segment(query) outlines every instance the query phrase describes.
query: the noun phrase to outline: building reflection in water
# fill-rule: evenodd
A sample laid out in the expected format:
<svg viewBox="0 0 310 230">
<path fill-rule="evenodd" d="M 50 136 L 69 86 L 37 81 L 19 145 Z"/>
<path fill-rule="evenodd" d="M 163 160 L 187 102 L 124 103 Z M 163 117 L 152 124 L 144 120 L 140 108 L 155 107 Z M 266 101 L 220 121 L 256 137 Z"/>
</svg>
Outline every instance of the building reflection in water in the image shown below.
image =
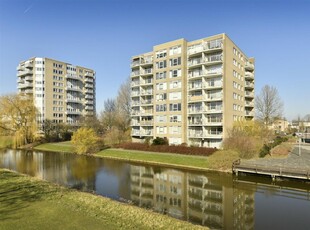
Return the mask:
<svg viewBox="0 0 310 230">
<path fill-rule="evenodd" d="M 230 176 L 222 176 L 211 174 L 198 174 L 169 169 L 158 169 L 150 167 L 132 165 L 130 169 L 131 179 L 131 200 L 137 205 L 143 207 L 152 208 L 157 211 L 171 216 L 215 229 L 254 229 L 254 190 L 245 190 L 234 186 Z"/>
</svg>

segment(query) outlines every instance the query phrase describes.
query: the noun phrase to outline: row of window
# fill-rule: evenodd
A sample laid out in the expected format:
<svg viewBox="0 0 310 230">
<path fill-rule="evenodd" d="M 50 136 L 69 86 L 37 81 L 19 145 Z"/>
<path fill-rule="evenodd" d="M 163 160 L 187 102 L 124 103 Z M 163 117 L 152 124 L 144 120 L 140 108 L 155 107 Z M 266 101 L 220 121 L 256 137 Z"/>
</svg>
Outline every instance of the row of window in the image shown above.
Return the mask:
<svg viewBox="0 0 310 230">
<path fill-rule="evenodd" d="M 169 94 L 169 100 L 181 100 L 181 96 L 182 96 L 181 92 L 172 92 L 170 93 Z M 156 100 L 159 101 L 163 101 L 167 99 L 167 93 L 163 93 L 161 94 L 156 94 Z"/>
<path fill-rule="evenodd" d="M 62 64 L 54 63 L 53 62 L 53 67 L 58 68 L 63 68 L 63 65 Z"/>
<path fill-rule="evenodd" d="M 156 126 L 156 133 L 161 134 L 167 134 L 169 132 L 171 134 L 181 134 L 181 126 L 169 126 L 171 127 L 163 126 Z"/>
<path fill-rule="evenodd" d="M 233 70 L 233 76 L 238 79 L 242 81 L 244 80 L 243 76 L 239 73 L 237 71 Z"/>
<path fill-rule="evenodd" d="M 169 110 L 172 111 L 181 111 L 181 103 L 175 103 L 173 104 L 169 104 Z M 156 112 L 162 112 L 167 111 L 167 105 L 165 104 L 158 104 L 160 105 L 156 105 Z"/>
<path fill-rule="evenodd" d="M 177 123 L 181 122 L 181 118 L 182 119 L 181 115 L 170 115 L 169 118 L 169 122 L 177 122 Z M 160 116 L 156 116 L 156 121 L 159 122 L 167 122 L 167 120 L 168 116 L 164 115 L 158 115 Z"/>
<path fill-rule="evenodd" d="M 172 47 L 169 49 L 169 53 L 170 57 L 172 55 L 180 54 L 181 52 L 181 46 L 174 46 L 176 47 Z M 167 56 L 167 50 L 165 49 L 166 50 L 157 51 L 156 54 L 156 58 L 163 58 Z"/>
<path fill-rule="evenodd" d="M 235 104 L 233 104 L 233 110 L 236 111 L 243 111 L 243 106 Z"/>
<path fill-rule="evenodd" d="M 240 51 L 238 51 L 234 46 L 233 48 L 233 52 L 235 56 L 239 57 L 240 60 L 241 58 L 242 62 L 244 60 L 243 56 Z"/>
<path fill-rule="evenodd" d="M 243 96 L 241 96 L 241 95 L 234 92 L 233 94 L 233 98 L 236 100 L 244 101 L 243 100 Z"/>
<path fill-rule="evenodd" d="M 181 65 L 181 57 L 177 57 L 179 58 L 174 58 L 169 60 L 170 66 L 171 67 L 179 65 Z M 167 66 L 167 60 L 163 60 L 163 61 L 156 62 L 156 65 L 157 69 L 166 68 Z"/>
<path fill-rule="evenodd" d="M 53 73 L 56 74 L 63 74 L 63 71 L 61 70 L 53 69 Z"/>
<path fill-rule="evenodd" d="M 179 79 L 178 81 L 174 81 L 169 83 L 169 87 L 170 89 L 174 89 L 181 88 L 181 82 Z M 166 82 L 162 82 L 164 83 L 157 83 L 156 85 L 156 89 L 159 90 L 167 90 L 168 83 Z"/>
</svg>

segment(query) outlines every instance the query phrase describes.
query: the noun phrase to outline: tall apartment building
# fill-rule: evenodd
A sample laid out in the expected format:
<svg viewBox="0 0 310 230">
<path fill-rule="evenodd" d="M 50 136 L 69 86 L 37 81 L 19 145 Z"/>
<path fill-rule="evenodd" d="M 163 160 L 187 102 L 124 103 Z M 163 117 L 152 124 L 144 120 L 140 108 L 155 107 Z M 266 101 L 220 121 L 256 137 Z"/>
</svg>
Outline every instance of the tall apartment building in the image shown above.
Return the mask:
<svg viewBox="0 0 310 230">
<path fill-rule="evenodd" d="M 94 115 L 96 111 L 95 88 L 95 71 L 91 69 L 74 65 L 56 60 L 46 58 L 34 57 L 20 63 L 17 68 L 17 80 L 19 93 L 22 93 L 33 97 L 34 103 L 38 111 L 37 120 L 40 125 L 46 119 L 52 120 L 55 123 L 66 123 L 72 125 L 77 125 L 78 121 L 81 116 L 90 116 Z"/>
<path fill-rule="evenodd" d="M 142 141 L 146 138 L 167 137 L 170 144 L 177 144 L 186 143 L 193 145 L 212 147 L 220 147 L 223 139 L 227 136 L 227 132 L 232 126 L 235 121 L 245 119 L 252 120 L 254 115 L 254 58 L 248 58 L 234 42 L 224 33 L 209 37 L 189 42 L 184 39 L 177 40 L 154 46 L 153 51 L 132 57 L 131 69 L 132 89 L 131 99 L 132 103 L 132 139 L 137 142 Z"/>
</svg>

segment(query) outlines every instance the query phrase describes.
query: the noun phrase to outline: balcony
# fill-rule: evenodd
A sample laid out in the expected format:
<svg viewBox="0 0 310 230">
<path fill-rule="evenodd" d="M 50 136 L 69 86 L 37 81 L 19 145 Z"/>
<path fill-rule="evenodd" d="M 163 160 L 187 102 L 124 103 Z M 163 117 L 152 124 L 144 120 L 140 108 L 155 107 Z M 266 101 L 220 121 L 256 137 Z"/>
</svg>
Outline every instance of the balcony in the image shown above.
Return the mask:
<svg viewBox="0 0 310 230">
<path fill-rule="evenodd" d="M 93 72 L 85 71 L 87 72 L 83 75 L 86 77 L 94 77 L 94 73 Z"/>
<path fill-rule="evenodd" d="M 88 99 L 93 99 L 94 98 L 93 95 L 86 95 L 85 98 Z"/>
<path fill-rule="evenodd" d="M 141 81 L 141 85 L 148 85 L 153 84 L 153 79 L 146 79 L 148 80 Z"/>
<path fill-rule="evenodd" d="M 17 83 L 24 83 L 25 82 L 24 79 L 20 78 L 18 78 L 17 81 Z"/>
<path fill-rule="evenodd" d="M 152 90 L 150 91 L 143 91 L 142 90 L 141 95 L 153 95 L 153 91 Z"/>
<path fill-rule="evenodd" d="M 223 43 L 222 39 L 216 39 L 218 40 L 209 41 L 203 44 L 204 53 L 205 52 L 210 52 L 219 51 L 223 49 Z"/>
<path fill-rule="evenodd" d="M 217 71 L 211 70 L 207 70 L 205 74 L 207 77 L 211 77 L 220 76 L 223 74 L 223 70 L 215 70 Z"/>
<path fill-rule="evenodd" d="M 67 85 L 66 90 L 69 91 L 82 92 L 82 89 L 78 87 L 68 86 Z"/>
<path fill-rule="evenodd" d="M 146 131 L 141 131 L 140 134 L 142 136 L 152 136 L 153 134 L 152 130 L 144 130 Z"/>
<path fill-rule="evenodd" d="M 199 78 L 203 76 L 203 71 L 198 71 L 196 72 L 189 72 L 188 74 L 188 78 Z"/>
<path fill-rule="evenodd" d="M 189 107 L 188 112 L 190 114 L 201 114 L 203 111 L 202 107 L 199 108 L 191 109 Z"/>
<path fill-rule="evenodd" d="M 200 90 L 204 87 L 203 86 L 202 84 L 198 84 L 196 85 L 189 85 L 188 89 L 189 91 L 194 90 Z"/>
<path fill-rule="evenodd" d="M 223 83 L 221 82 L 207 82 L 206 86 L 208 90 L 209 89 L 221 89 L 223 87 Z"/>
<path fill-rule="evenodd" d="M 131 135 L 134 136 L 140 136 L 140 131 L 138 130 L 132 130 Z"/>
<path fill-rule="evenodd" d="M 252 111 L 245 111 L 245 116 L 252 117 L 254 117 L 254 112 Z"/>
<path fill-rule="evenodd" d="M 200 59 L 192 59 L 188 61 L 188 67 L 196 67 L 202 65 L 202 58 L 198 58 Z"/>
<path fill-rule="evenodd" d="M 131 126 L 140 126 L 140 122 L 136 121 L 132 121 L 131 124 Z"/>
<path fill-rule="evenodd" d="M 131 93 L 131 97 L 135 97 L 140 96 L 140 92 L 138 91 L 132 91 Z"/>
<path fill-rule="evenodd" d="M 205 124 L 203 125 L 208 126 L 222 126 L 223 125 L 222 120 L 207 120 Z"/>
<path fill-rule="evenodd" d="M 189 138 L 203 138 L 203 131 L 200 131 L 192 132 L 190 130 L 188 134 Z"/>
<path fill-rule="evenodd" d="M 85 88 L 89 88 L 93 89 L 93 84 L 85 84 Z"/>
<path fill-rule="evenodd" d="M 94 101 L 92 100 L 89 100 L 85 101 L 85 104 L 88 105 L 93 105 L 94 103 Z"/>
<path fill-rule="evenodd" d="M 18 84 L 18 89 L 32 88 L 33 88 L 33 84 L 31 83 L 25 83 L 23 84 Z"/>
<path fill-rule="evenodd" d="M 246 62 L 245 66 L 245 70 L 252 71 L 254 71 L 254 64 L 250 63 L 251 62 Z"/>
<path fill-rule="evenodd" d="M 138 110 L 132 110 L 131 115 L 135 116 L 139 116 L 140 115 L 140 111 Z"/>
<path fill-rule="evenodd" d="M 249 91 L 246 91 L 245 93 L 245 97 L 254 98 L 254 93 Z"/>
<path fill-rule="evenodd" d="M 248 88 L 253 89 L 254 87 L 254 83 L 246 81 L 245 84 L 245 88 Z"/>
<path fill-rule="evenodd" d="M 140 71 L 135 71 L 131 72 L 131 77 L 139 76 L 140 75 Z"/>
<path fill-rule="evenodd" d="M 152 75 L 153 73 L 153 69 L 151 68 L 150 69 L 146 69 L 140 73 L 142 74 L 140 75 Z"/>
<path fill-rule="evenodd" d="M 26 76 L 25 79 L 27 81 L 33 81 L 33 77 L 31 76 Z"/>
<path fill-rule="evenodd" d="M 140 61 L 138 60 L 134 61 L 133 61 L 130 66 L 132 67 L 130 68 L 132 68 L 136 67 L 140 65 Z"/>
<path fill-rule="evenodd" d="M 246 101 L 245 104 L 246 107 L 254 107 L 254 102 L 250 101 Z"/>
<path fill-rule="evenodd" d="M 203 50 L 203 46 L 201 45 L 197 46 L 195 48 L 189 49 L 188 50 L 188 55 L 192 55 L 201 53 Z"/>
<path fill-rule="evenodd" d="M 67 74 L 65 75 L 66 79 L 70 79 L 82 81 L 83 80 L 76 75 L 74 74 Z"/>
<path fill-rule="evenodd" d="M 94 91 L 90 89 L 86 89 L 84 92 L 89 94 L 93 94 L 94 92 Z"/>
<path fill-rule="evenodd" d="M 210 65 L 222 63 L 223 59 L 223 55 L 221 53 L 220 55 L 216 55 L 208 56 L 207 57 L 205 60 L 205 65 L 209 65 L 208 66 Z"/>
<path fill-rule="evenodd" d="M 210 107 L 209 106 L 205 112 L 209 114 L 222 113 L 223 111 L 221 106 L 217 107 L 212 107 L 212 108 Z"/>
<path fill-rule="evenodd" d="M 19 76 L 32 75 L 33 73 L 33 71 L 31 70 L 22 70 L 24 71 L 19 71 L 17 75 Z"/>
<path fill-rule="evenodd" d="M 81 115 L 81 111 L 79 110 L 67 110 L 65 113 L 68 115 Z"/>
<path fill-rule="evenodd" d="M 152 57 L 146 57 L 148 58 L 143 58 L 141 61 L 141 66 L 153 65 L 153 62 Z"/>
<path fill-rule="evenodd" d="M 210 130 L 206 132 L 205 133 L 207 138 L 221 139 L 223 137 L 223 133 L 222 131 L 214 130 Z"/>
<path fill-rule="evenodd" d="M 81 99 L 68 98 L 64 101 L 66 101 L 66 103 L 75 103 L 82 104 L 82 103 Z"/>
<path fill-rule="evenodd" d="M 153 100 L 142 100 L 141 103 L 143 105 L 148 105 L 153 104 Z"/>
<path fill-rule="evenodd" d="M 31 62 L 25 62 L 24 67 L 27 68 L 33 68 L 33 63 Z"/>
<path fill-rule="evenodd" d="M 21 71 L 25 70 L 25 67 L 19 64 L 17 68 L 16 69 L 17 71 Z"/>
<path fill-rule="evenodd" d="M 223 100 L 223 97 L 221 96 L 209 95 L 205 97 L 205 100 L 208 101 L 219 101 Z"/>
<path fill-rule="evenodd" d="M 150 120 L 146 121 L 142 121 L 140 122 L 141 126 L 153 126 L 153 120 Z"/>
<path fill-rule="evenodd" d="M 93 110 L 95 108 L 92 106 L 85 106 L 85 110 Z"/>
<path fill-rule="evenodd" d="M 191 94 L 188 98 L 188 101 L 192 102 L 197 101 L 202 101 L 203 100 L 203 96 L 202 95 L 196 96 L 191 96 Z"/>
<path fill-rule="evenodd" d="M 140 85 L 140 81 L 132 81 L 131 83 L 131 87 L 135 87 Z"/>
<path fill-rule="evenodd" d="M 202 126 L 203 122 L 202 120 L 195 120 L 193 121 L 189 121 L 188 124 L 190 126 Z"/>
<path fill-rule="evenodd" d="M 92 78 L 85 78 L 84 81 L 86 83 L 93 83 L 94 82 Z M 79 80 L 79 79 L 78 78 L 78 80 Z"/>
<path fill-rule="evenodd" d="M 254 80 L 254 74 L 250 72 L 246 71 L 245 74 L 245 79 L 248 80 Z"/>
<path fill-rule="evenodd" d="M 131 106 L 131 107 L 135 107 L 140 106 L 140 102 L 138 101 L 132 101 Z"/>
</svg>

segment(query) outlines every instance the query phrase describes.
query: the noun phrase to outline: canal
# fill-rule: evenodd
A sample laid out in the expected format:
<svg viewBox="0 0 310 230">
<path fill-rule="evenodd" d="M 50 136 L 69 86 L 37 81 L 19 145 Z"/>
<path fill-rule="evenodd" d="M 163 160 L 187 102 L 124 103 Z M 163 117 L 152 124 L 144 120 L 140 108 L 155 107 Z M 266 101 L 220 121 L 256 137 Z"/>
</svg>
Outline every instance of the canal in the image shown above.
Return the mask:
<svg viewBox="0 0 310 230">
<path fill-rule="evenodd" d="M 147 208 L 170 216 L 214 229 L 308 229 L 310 225 L 310 184 L 299 181 L 280 181 L 272 182 L 270 178 L 246 176 L 235 177 L 231 175 L 213 172 L 200 172 L 146 165 L 129 163 L 125 162 L 72 154 L 16 150 L 0 150 L 0 167 L 9 169 L 68 187 L 87 192 L 91 192 L 123 202 L 129 202 L 140 207 Z"/>
</svg>

